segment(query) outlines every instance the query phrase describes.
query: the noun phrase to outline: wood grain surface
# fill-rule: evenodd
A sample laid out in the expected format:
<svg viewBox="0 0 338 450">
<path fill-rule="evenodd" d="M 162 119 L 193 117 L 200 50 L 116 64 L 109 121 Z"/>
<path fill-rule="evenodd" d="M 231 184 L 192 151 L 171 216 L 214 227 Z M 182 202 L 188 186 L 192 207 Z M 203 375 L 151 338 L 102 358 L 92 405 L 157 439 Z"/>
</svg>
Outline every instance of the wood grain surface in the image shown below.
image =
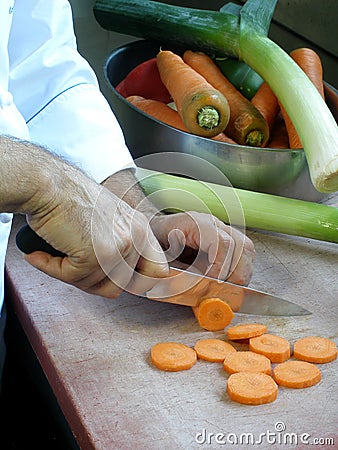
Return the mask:
<svg viewBox="0 0 338 450">
<path fill-rule="evenodd" d="M 290 439 L 298 439 L 297 448 L 309 448 L 301 440 L 322 439 L 322 445 L 316 448 L 338 448 L 338 414 L 336 390 L 338 362 L 321 365 L 322 381 L 313 387 L 305 389 L 280 388 L 277 401 L 259 406 L 246 406 L 231 402 L 226 393 L 227 375 L 220 364 L 199 361 L 188 371 L 173 373 L 162 372 L 151 365 L 149 354 L 151 346 L 160 341 L 177 341 L 191 346 L 202 337 L 226 337 L 224 332 L 210 333 L 199 327 L 190 308 L 157 302 L 124 293 L 115 301 L 89 295 L 42 274 L 25 262 L 14 244 L 13 236 L 22 219 L 16 218 L 7 258 L 7 275 L 12 294 L 13 305 L 81 448 L 103 450 L 127 449 L 161 450 L 237 448 L 252 448 L 252 442 L 260 449 L 283 448 L 296 448 Z M 297 237 L 251 231 L 247 233 L 256 245 L 257 259 L 251 287 L 278 295 L 303 306 L 311 311 L 312 315 L 300 317 L 266 317 L 236 314 L 232 324 L 261 321 L 268 326 L 269 332 L 278 334 L 293 342 L 299 338 L 310 335 L 321 335 L 337 341 L 338 261 L 338 245 Z M 333 196 L 329 203 L 337 206 L 337 197 Z M 324 439 L 334 439 L 335 443 L 324 443 Z M 239 350 L 244 346 L 236 344 Z"/>
</svg>

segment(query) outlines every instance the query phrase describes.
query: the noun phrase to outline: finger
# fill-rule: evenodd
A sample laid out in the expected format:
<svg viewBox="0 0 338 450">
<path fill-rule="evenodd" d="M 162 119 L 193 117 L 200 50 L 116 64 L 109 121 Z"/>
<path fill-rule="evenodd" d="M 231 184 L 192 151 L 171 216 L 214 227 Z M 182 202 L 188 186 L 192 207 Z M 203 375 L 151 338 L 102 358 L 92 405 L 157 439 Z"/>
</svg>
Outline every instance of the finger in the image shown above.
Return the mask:
<svg viewBox="0 0 338 450">
<path fill-rule="evenodd" d="M 52 277 L 57 278 L 63 281 L 62 262 L 64 258 L 60 257 L 54 257 L 47 253 L 40 251 L 36 251 L 32 253 L 24 255 L 24 259 L 33 266 L 37 269 L 43 272 Z"/>
<path fill-rule="evenodd" d="M 254 250 L 250 248 L 245 247 L 237 264 L 235 268 L 227 280 L 233 283 L 243 285 L 248 285 L 251 279 L 253 272 L 253 268 L 256 254 Z"/>
<path fill-rule="evenodd" d="M 148 229 L 147 238 L 142 249 L 139 253 L 139 258 L 136 265 L 138 271 L 144 275 L 150 277 L 159 277 L 159 278 L 168 276 L 169 270 L 168 263 L 165 254 L 162 249 L 159 243 L 153 234 L 149 227 Z"/>
<path fill-rule="evenodd" d="M 228 278 L 232 268 L 232 263 L 236 246 L 234 241 L 230 235 L 221 229 L 218 229 L 218 238 L 216 242 L 211 243 L 208 249 L 208 258 L 210 266 L 208 273 L 209 276 L 217 278 L 224 280 Z"/>
</svg>

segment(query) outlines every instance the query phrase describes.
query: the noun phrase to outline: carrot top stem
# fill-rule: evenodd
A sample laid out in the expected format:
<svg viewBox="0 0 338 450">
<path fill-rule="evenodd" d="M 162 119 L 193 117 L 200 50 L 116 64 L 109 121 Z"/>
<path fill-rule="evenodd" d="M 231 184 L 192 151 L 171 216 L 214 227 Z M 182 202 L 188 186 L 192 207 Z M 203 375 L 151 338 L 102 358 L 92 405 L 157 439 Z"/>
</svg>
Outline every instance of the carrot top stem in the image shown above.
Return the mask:
<svg viewBox="0 0 338 450">
<path fill-rule="evenodd" d="M 218 126 L 218 125 L 220 121 L 220 116 L 218 111 L 212 106 L 204 106 L 198 111 L 197 116 L 197 121 L 200 127 L 207 129 L 212 129 Z"/>
<path fill-rule="evenodd" d="M 247 145 L 251 146 L 260 147 L 262 144 L 264 140 L 264 134 L 259 130 L 251 130 L 247 135 L 245 139 Z"/>
</svg>

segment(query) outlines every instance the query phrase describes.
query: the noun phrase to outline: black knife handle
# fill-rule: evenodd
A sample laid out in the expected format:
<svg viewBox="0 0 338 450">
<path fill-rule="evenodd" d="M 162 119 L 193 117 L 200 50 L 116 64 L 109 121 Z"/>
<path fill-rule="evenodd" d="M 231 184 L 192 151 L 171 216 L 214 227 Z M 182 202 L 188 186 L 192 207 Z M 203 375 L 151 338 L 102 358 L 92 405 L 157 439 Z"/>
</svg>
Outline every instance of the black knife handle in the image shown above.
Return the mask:
<svg viewBox="0 0 338 450">
<path fill-rule="evenodd" d="M 19 249 L 25 254 L 29 254 L 35 251 L 42 251 L 50 254 L 53 256 L 65 257 L 65 254 L 55 249 L 42 238 L 35 233 L 28 225 L 24 225 L 18 232 L 16 236 L 16 244 Z"/>
</svg>

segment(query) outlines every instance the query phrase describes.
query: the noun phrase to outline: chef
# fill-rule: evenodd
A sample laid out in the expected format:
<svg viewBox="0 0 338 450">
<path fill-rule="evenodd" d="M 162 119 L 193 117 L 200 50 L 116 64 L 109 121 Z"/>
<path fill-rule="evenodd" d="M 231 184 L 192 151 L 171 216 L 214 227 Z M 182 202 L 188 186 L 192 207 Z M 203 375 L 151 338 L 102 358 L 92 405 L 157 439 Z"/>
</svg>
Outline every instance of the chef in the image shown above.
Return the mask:
<svg viewBox="0 0 338 450">
<path fill-rule="evenodd" d="M 1 0 L 0 5 L 0 306 L 1 311 L 0 340 L 0 371 L 1 375 L 4 354 L 3 331 L 5 318 L 4 297 L 4 270 L 5 256 L 13 213 L 25 214 L 30 225 L 37 233 L 68 256 L 64 258 L 56 258 L 41 252 L 35 252 L 25 257 L 32 265 L 50 275 L 90 293 L 115 299 L 123 289 L 139 295 L 154 286 L 157 278 L 168 274 L 166 249 L 184 246 L 207 254 L 209 275 L 246 285 L 251 276 L 255 252 L 251 240 L 210 215 L 194 213 L 166 215 L 159 213 L 144 196 L 133 175 L 134 163 L 125 143 L 121 129 L 107 102 L 100 92 L 95 74 L 88 64 L 77 52 L 70 3 L 65 0 Z M 200 230 L 204 231 L 204 239 L 198 238 Z"/>
</svg>

